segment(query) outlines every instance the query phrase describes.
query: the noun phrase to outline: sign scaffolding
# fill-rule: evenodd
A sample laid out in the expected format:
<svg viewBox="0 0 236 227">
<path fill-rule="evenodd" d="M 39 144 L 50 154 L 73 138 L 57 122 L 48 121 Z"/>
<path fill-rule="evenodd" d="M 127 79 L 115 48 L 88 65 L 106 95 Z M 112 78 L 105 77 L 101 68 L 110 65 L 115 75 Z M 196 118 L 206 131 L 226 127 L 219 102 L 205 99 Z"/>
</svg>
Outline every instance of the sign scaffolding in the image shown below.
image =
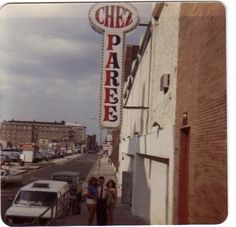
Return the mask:
<svg viewBox="0 0 236 227">
<path fill-rule="evenodd" d="M 101 77 L 100 88 L 100 127 L 105 128 L 120 128 L 122 117 L 122 101 L 123 85 L 124 63 L 125 34 L 135 29 L 139 22 L 139 16 L 136 8 L 130 4 L 124 3 L 97 3 L 89 10 L 89 18 L 92 28 L 103 35 L 102 52 Z"/>
</svg>

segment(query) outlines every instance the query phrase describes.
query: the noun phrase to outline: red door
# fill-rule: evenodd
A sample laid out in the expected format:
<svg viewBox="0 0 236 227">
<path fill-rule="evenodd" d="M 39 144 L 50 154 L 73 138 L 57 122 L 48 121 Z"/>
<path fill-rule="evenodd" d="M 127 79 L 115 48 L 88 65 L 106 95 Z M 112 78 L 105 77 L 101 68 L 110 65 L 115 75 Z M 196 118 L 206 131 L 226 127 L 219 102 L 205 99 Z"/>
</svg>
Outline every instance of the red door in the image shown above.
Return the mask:
<svg viewBox="0 0 236 227">
<path fill-rule="evenodd" d="M 179 178 L 179 204 L 178 208 L 179 220 L 179 224 L 188 224 L 188 192 L 189 172 L 189 154 L 190 130 L 189 128 L 185 128 L 180 130 L 180 149 Z"/>
</svg>

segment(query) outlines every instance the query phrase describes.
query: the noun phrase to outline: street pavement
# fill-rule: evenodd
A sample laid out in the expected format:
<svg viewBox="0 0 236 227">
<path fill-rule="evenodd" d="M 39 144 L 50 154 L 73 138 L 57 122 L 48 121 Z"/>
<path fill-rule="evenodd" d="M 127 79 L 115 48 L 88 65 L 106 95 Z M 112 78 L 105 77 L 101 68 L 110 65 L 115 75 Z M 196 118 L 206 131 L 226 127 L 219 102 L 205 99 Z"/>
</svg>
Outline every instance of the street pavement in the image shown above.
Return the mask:
<svg viewBox="0 0 236 227">
<path fill-rule="evenodd" d="M 83 154 L 81 155 L 76 155 L 67 157 L 63 159 L 56 159 L 51 162 L 40 163 L 30 164 L 26 164 L 23 169 L 20 167 L 15 166 L 14 168 L 16 174 L 21 174 L 23 177 L 23 185 L 27 184 L 35 180 L 42 179 L 50 179 L 51 174 L 58 171 L 67 170 L 77 171 L 81 172 L 81 175 L 86 177 L 86 181 L 91 176 L 99 177 L 100 176 L 104 176 L 106 180 L 112 179 L 116 181 L 116 176 L 112 166 L 108 161 L 108 157 L 103 157 L 99 162 L 99 158 L 97 161 L 97 154 Z M 130 207 L 127 205 L 121 204 L 120 200 L 121 192 L 119 185 L 118 186 L 118 202 L 114 212 L 114 225 L 146 225 L 145 221 L 140 218 L 136 216 L 132 215 Z M 86 205 L 83 201 L 82 206 L 82 211 L 80 215 L 73 215 L 62 218 L 64 219 L 59 219 L 55 225 L 58 226 L 62 226 L 87 225 L 88 212 L 87 211 Z M 20 186 L 15 187 L 8 187 L 1 190 L 1 214 L 3 219 L 6 209 L 12 204 L 6 199 L 11 195 L 15 195 L 18 190 L 19 190 Z M 96 216 L 93 223 L 96 225 Z"/>
<path fill-rule="evenodd" d="M 19 170 L 20 167 L 11 167 L 12 170 L 18 171 L 18 175 L 21 171 L 21 175 L 23 179 L 22 184 L 25 185 L 33 181 L 41 179 L 49 180 L 52 174 L 59 171 L 79 171 L 82 176 L 86 177 L 97 159 L 97 154 L 90 154 L 84 153 L 86 154 L 78 155 L 79 154 L 69 156 L 64 158 L 56 159 L 49 162 L 43 162 L 31 164 L 24 164 L 26 169 L 24 173 L 23 170 Z M 22 186 L 22 185 L 7 185 L 3 188 L 1 188 L 1 217 L 4 218 L 5 213 L 7 209 L 11 206 L 11 202 L 8 201 L 9 196 L 15 196 L 17 192 Z"/>
<path fill-rule="evenodd" d="M 114 211 L 114 225 L 147 225 L 147 223 L 142 219 L 136 216 L 132 215 L 131 210 L 129 205 L 127 205 L 121 204 L 121 191 L 119 185 L 118 186 L 118 199 L 117 206 Z M 102 157 L 102 158 L 99 165 L 99 159 L 98 159 L 89 173 L 86 180 L 91 176 L 99 177 L 100 176 L 104 176 L 106 181 L 110 180 L 108 179 L 112 179 L 117 182 L 116 176 L 112 166 L 108 161 L 108 157 Z M 80 215 L 74 215 L 68 216 L 58 220 L 55 225 L 64 226 L 76 226 L 87 225 L 87 222 L 88 214 L 85 202 L 83 202 L 82 205 L 82 210 Z M 96 224 L 96 216 L 93 223 L 95 226 Z"/>
</svg>

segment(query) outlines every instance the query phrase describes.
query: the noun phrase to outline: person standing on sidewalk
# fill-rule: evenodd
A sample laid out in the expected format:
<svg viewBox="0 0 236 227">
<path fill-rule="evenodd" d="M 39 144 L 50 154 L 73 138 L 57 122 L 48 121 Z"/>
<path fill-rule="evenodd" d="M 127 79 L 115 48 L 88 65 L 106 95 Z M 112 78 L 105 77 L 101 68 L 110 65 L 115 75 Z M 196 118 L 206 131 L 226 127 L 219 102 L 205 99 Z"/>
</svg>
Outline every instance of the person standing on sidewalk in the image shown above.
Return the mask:
<svg viewBox="0 0 236 227">
<path fill-rule="evenodd" d="M 101 175 L 98 179 L 98 188 L 97 186 L 98 191 L 97 208 L 96 207 L 97 221 L 97 225 L 107 225 L 107 215 L 106 198 L 106 193 L 105 182 L 105 178 L 102 176 Z"/>
<path fill-rule="evenodd" d="M 97 185 L 97 179 L 95 177 L 91 177 L 88 181 L 87 196 L 86 202 L 88 211 L 88 225 L 92 225 L 96 210 L 97 200 L 98 196 Z"/>
<path fill-rule="evenodd" d="M 117 197 L 117 193 L 116 184 L 111 178 L 107 183 L 107 188 L 106 193 L 107 201 L 106 205 L 107 203 L 108 220 L 108 225 L 112 225 L 113 223 L 113 218 L 114 208 L 116 207 Z"/>
</svg>

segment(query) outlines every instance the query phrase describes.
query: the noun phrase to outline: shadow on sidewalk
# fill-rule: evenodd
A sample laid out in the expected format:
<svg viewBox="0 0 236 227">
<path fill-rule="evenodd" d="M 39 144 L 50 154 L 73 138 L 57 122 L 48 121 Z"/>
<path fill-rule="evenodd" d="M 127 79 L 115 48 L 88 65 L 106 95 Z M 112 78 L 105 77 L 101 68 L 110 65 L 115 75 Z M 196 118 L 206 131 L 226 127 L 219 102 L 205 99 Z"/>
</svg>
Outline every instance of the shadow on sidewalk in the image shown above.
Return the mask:
<svg viewBox="0 0 236 227">
<path fill-rule="evenodd" d="M 124 205 L 120 203 L 120 199 L 119 197 L 117 206 L 114 211 L 114 225 L 147 225 L 147 223 L 142 219 L 136 216 L 132 215 L 130 207 L 128 205 Z M 55 224 L 57 225 L 64 226 L 76 226 L 87 225 L 88 212 L 87 209 L 85 202 L 82 203 L 82 207 L 81 214 L 79 215 L 74 215 L 68 216 L 58 220 L 59 221 Z M 93 225 L 96 225 L 96 215 L 93 222 Z"/>
<path fill-rule="evenodd" d="M 135 216 L 132 214 L 130 206 L 128 205 L 121 204 L 121 198 L 119 197 L 117 202 L 117 206 L 114 211 L 114 225 L 147 225 L 147 224 L 144 220 L 139 217 Z M 91 176 L 99 177 L 100 176 L 104 176 L 106 180 L 112 179 L 116 181 L 116 175 L 110 162 L 108 162 L 108 157 L 104 156 L 104 158 L 103 156 L 99 162 L 99 158 L 91 170 L 87 177 L 87 179 Z M 83 202 L 81 208 L 81 214 L 79 215 L 75 215 L 64 217 L 61 220 L 60 218 L 56 224 L 57 225 L 64 226 L 87 225 L 88 213 L 87 208 L 85 202 Z M 94 225 L 96 225 L 96 215 L 93 222 Z M 118 186 L 118 197 L 120 193 L 120 189 Z"/>
</svg>

